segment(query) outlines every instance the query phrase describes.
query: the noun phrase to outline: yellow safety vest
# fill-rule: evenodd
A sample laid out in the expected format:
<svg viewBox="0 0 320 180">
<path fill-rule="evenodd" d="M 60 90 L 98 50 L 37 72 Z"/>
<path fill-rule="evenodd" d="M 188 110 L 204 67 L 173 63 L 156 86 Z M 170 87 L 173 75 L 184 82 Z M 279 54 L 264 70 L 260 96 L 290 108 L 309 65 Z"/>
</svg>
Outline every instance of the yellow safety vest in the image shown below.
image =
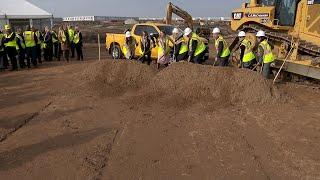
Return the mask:
<svg viewBox="0 0 320 180">
<path fill-rule="evenodd" d="M 41 34 L 40 35 L 40 31 L 36 31 L 36 33 L 35 33 L 38 39 L 37 44 L 39 44 L 39 46 L 42 42 L 40 38 Z"/>
<path fill-rule="evenodd" d="M 0 33 L 0 52 L 4 51 L 4 48 L 2 46 L 2 44 L 1 44 L 4 38 L 4 34 L 2 33 Z"/>
<path fill-rule="evenodd" d="M 183 54 L 187 52 L 188 52 L 189 49 L 187 43 L 185 39 L 183 38 L 181 46 L 179 51 L 179 55 Z"/>
<path fill-rule="evenodd" d="M 26 46 L 23 40 L 22 36 L 21 36 L 18 34 L 16 34 L 16 37 L 20 40 L 20 44 L 23 49 L 27 48 L 26 47 Z"/>
<path fill-rule="evenodd" d="M 13 40 L 6 43 L 5 42 L 5 47 L 15 47 L 16 49 L 17 45 L 16 38 L 13 39 Z M 6 34 L 5 33 L 5 38 L 11 38 L 12 35 L 13 37 L 13 31 L 10 35 Z"/>
<path fill-rule="evenodd" d="M 162 45 L 159 41 L 158 48 L 158 57 L 160 57 L 164 56 L 164 55 L 169 53 L 170 51 L 169 44 L 169 40 L 167 36 L 165 39 L 164 45 L 163 43 Z"/>
<path fill-rule="evenodd" d="M 199 55 L 200 54 L 206 50 L 206 47 L 204 43 L 196 33 L 193 33 L 190 41 L 189 48 L 190 49 L 192 49 L 192 41 L 194 41 L 194 40 L 198 42 L 197 45 L 194 55 L 195 56 Z"/>
<path fill-rule="evenodd" d="M 75 33 L 73 41 L 75 44 L 78 44 L 80 40 L 80 35 L 79 37 L 80 33 L 78 32 L 76 33 Z"/>
<path fill-rule="evenodd" d="M 73 42 L 75 33 L 76 32 L 72 29 L 68 29 L 68 33 L 70 42 Z"/>
<path fill-rule="evenodd" d="M 271 46 L 269 44 L 267 40 L 265 40 L 263 41 L 258 45 L 262 47 L 264 51 L 263 58 L 263 63 L 270 63 L 274 61 L 275 60 L 274 56 L 272 52 Z"/>
<path fill-rule="evenodd" d="M 52 36 L 52 42 L 54 43 L 58 42 L 57 35 L 55 31 L 53 31 L 51 32 Z"/>
<path fill-rule="evenodd" d="M 25 40 L 26 46 L 27 47 L 34 47 L 36 44 L 34 38 L 34 32 L 32 31 L 25 31 L 23 35 Z"/>
<path fill-rule="evenodd" d="M 221 59 L 222 58 L 226 57 L 230 55 L 230 51 L 227 43 L 222 36 L 218 36 L 220 37 L 215 41 L 215 45 L 216 49 L 218 49 L 219 43 L 222 42 L 223 42 L 223 51 L 221 55 Z"/>
<path fill-rule="evenodd" d="M 242 63 L 243 61 L 244 63 L 252 61 L 254 58 L 255 60 L 255 56 L 253 52 L 252 51 L 252 45 L 250 41 L 246 39 L 244 39 L 241 43 L 241 45 L 244 45 L 245 47 L 244 57 L 243 55 Z"/>
</svg>

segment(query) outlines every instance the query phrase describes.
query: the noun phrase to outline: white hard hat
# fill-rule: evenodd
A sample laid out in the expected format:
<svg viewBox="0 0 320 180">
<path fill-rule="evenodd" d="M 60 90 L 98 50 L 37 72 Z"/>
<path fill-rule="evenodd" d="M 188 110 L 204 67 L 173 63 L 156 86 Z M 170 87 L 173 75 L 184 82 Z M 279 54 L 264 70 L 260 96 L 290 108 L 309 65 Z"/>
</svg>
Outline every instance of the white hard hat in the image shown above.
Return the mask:
<svg viewBox="0 0 320 180">
<path fill-rule="evenodd" d="M 265 37 L 265 32 L 261 30 L 259 30 L 256 35 L 258 37 Z"/>
<path fill-rule="evenodd" d="M 212 32 L 214 33 L 212 34 L 217 34 L 221 32 L 219 28 L 215 27 L 217 28 L 214 28 Z"/>
<path fill-rule="evenodd" d="M 131 34 L 128 30 L 125 34 L 125 36 L 126 38 L 131 37 Z"/>
<path fill-rule="evenodd" d="M 191 28 L 186 28 L 184 31 L 184 35 L 187 36 L 192 33 L 192 32 Z"/>
<path fill-rule="evenodd" d="M 246 35 L 246 33 L 244 31 L 240 31 L 238 35 L 238 37 L 245 37 Z"/>
<path fill-rule="evenodd" d="M 172 32 L 172 33 L 176 34 L 180 33 L 179 32 L 178 28 L 174 28 Z"/>
</svg>

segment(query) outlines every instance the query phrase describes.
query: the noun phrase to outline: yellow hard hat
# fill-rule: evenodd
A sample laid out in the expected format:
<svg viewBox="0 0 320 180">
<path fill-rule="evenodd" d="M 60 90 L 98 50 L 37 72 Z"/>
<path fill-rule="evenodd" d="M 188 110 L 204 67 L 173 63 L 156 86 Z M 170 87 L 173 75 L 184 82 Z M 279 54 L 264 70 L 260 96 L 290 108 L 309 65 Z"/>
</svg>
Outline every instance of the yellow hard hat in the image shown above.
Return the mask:
<svg viewBox="0 0 320 180">
<path fill-rule="evenodd" d="M 7 30 L 11 29 L 11 26 L 9 25 L 5 25 L 5 30 Z"/>
</svg>

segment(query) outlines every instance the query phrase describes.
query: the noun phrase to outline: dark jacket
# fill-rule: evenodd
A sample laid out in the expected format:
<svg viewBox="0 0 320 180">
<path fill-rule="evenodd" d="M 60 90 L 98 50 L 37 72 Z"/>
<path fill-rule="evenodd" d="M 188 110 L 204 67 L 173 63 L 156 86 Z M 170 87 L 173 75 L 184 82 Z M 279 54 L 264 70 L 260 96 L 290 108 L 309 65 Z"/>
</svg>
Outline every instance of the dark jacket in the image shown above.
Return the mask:
<svg viewBox="0 0 320 180">
<path fill-rule="evenodd" d="M 151 41 L 152 41 L 150 36 L 145 36 L 147 37 L 142 37 L 140 41 L 141 48 L 142 52 L 145 52 L 143 53 L 148 54 L 152 52 L 150 51 L 148 51 L 152 48 L 151 45 Z"/>
<path fill-rule="evenodd" d="M 188 47 L 190 47 L 189 52 L 189 57 L 191 57 L 191 59 L 194 55 L 196 49 L 198 45 L 198 41 L 194 40 L 192 40 L 192 42 L 191 46 Z M 190 41 L 189 42 L 190 44 Z"/>
<path fill-rule="evenodd" d="M 45 43 L 49 46 L 53 45 L 52 44 L 52 37 L 51 32 L 46 32 L 44 35 L 44 43 Z"/>
<path fill-rule="evenodd" d="M 220 41 L 218 45 L 217 54 L 218 59 L 220 57 L 221 57 L 224 47 L 224 45 L 222 41 Z"/>
<path fill-rule="evenodd" d="M 174 55 L 176 58 L 179 54 L 179 52 L 182 44 L 182 40 L 180 43 L 174 45 L 174 51 L 175 49 Z M 175 38 L 175 42 L 179 41 L 182 37 L 183 39 L 183 35 L 180 35 L 176 40 Z"/>
</svg>

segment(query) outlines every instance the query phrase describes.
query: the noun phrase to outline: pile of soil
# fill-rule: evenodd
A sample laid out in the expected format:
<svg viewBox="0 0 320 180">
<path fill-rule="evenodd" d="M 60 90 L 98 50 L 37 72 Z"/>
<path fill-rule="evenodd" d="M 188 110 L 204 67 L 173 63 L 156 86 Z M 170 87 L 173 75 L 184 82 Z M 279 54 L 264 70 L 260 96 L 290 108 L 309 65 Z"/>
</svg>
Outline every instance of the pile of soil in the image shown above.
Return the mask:
<svg viewBox="0 0 320 180">
<path fill-rule="evenodd" d="M 280 102 L 284 98 L 276 87 L 272 86 L 271 82 L 264 79 L 256 73 L 245 70 L 230 68 L 223 68 L 208 66 L 198 65 L 187 63 L 176 63 L 160 72 L 156 75 L 154 79 L 150 82 L 149 86 L 143 89 L 144 94 L 148 94 L 149 100 L 150 102 L 150 96 L 155 95 L 157 97 L 162 96 L 166 98 L 166 103 L 175 103 L 172 105 L 181 105 L 191 103 L 208 102 L 215 105 L 220 105 L 251 104 L 255 103 L 260 104 L 276 102 Z"/>
<path fill-rule="evenodd" d="M 137 89 L 149 83 L 156 73 L 155 69 L 143 64 L 132 61 L 102 61 L 100 62 L 96 62 L 87 67 L 84 71 L 80 76 L 83 81 L 89 88 L 93 93 L 97 92 L 100 96 L 118 96 L 128 91 L 132 90 Z"/>
<path fill-rule="evenodd" d="M 223 68 L 185 63 L 176 63 L 157 73 L 154 69 L 146 65 L 132 61 L 104 61 L 102 62 L 94 63 L 86 69 L 82 76 L 86 81 L 89 86 L 101 95 L 108 96 L 121 95 L 127 91 L 140 89 L 133 99 L 138 103 L 151 103 L 155 101 L 159 101 L 159 97 L 163 97 L 161 100 L 174 106 L 188 105 L 190 103 L 210 103 L 214 105 L 229 105 L 260 104 L 276 102 L 282 102 L 283 96 L 277 88 L 272 85 L 270 81 L 265 80 L 262 76 L 257 75 L 257 73 L 246 70 L 230 68 Z"/>
</svg>

